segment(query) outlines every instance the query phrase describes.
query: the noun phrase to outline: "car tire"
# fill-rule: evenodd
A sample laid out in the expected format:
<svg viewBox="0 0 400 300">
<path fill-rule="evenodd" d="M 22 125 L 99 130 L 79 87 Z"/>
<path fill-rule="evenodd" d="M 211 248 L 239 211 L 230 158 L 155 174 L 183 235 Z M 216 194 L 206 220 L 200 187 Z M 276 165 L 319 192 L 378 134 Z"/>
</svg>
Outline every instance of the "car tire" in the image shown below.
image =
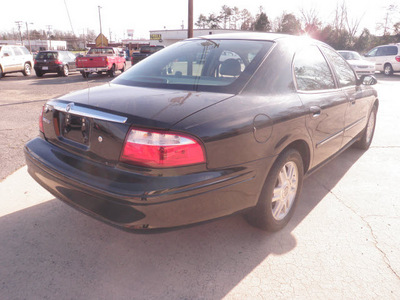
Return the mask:
<svg viewBox="0 0 400 300">
<path fill-rule="evenodd" d="M 261 229 L 272 232 L 282 229 L 290 220 L 294 212 L 301 190 L 303 181 L 304 169 L 302 157 L 298 151 L 293 149 L 288 149 L 279 155 L 268 175 L 264 184 L 256 206 L 246 213 L 245 217 L 250 224 Z"/>
<path fill-rule="evenodd" d="M 81 74 L 83 78 L 88 78 L 90 73 L 88 72 L 81 71 Z"/>
<path fill-rule="evenodd" d="M 375 129 L 376 124 L 377 108 L 378 107 L 374 106 L 369 116 L 367 124 L 364 130 L 360 139 L 360 140 L 355 143 L 355 146 L 360 149 L 367 150 L 370 146 L 371 145 Z"/>
<path fill-rule="evenodd" d="M 3 76 L 4 78 L 5 73 L 4 75 L 2 68 L 0 66 L 0 80 Z"/>
<path fill-rule="evenodd" d="M 40 72 L 41 71 L 36 71 L 36 76 L 39 77 L 43 77 L 44 73 Z"/>
<path fill-rule="evenodd" d="M 108 72 L 109 77 L 113 78 L 114 76 L 115 78 L 115 66 L 114 64 Z"/>
<path fill-rule="evenodd" d="M 387 63 L 389 64 L 385 64 L 384 69 L 384 75 L 389 76 L 391 76 L 393 73 L 393 69 L 391 65 L 392 64 Z"/>
<path fill-rule="evenodd" d="M 121 72 L 122 74 L 125 70 L 126 66 L 125 62 L 121 70 Z"/>
<path fill-rule="evenodd" d="M 62 69 L 63 70 L 61 70 L 59 75 L 64 77 L 68 77 L 69 73 L 69 70 L 68 65 L 64 65 Z"/>
<path fill-rule="evenodd" d="M 25 63 L 24 66 L 24 70 L 22 72 L 24 76 L 28 76 L 31 75 L 31 65 L 29 63 Z"/>
</svg>

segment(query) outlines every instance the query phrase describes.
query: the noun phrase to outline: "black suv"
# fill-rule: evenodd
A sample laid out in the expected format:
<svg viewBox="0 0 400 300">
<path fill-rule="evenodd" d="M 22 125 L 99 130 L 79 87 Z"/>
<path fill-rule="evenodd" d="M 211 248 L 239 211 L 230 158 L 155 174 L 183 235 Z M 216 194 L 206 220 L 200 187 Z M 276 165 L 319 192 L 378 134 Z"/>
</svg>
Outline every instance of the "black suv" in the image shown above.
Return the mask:
<svg viewBox="0 0 400 300">
<path fill-rule="evenodd" d="M 59 76 L 68 76 L 70 71 L 76 71 L 76 65 L 75 61 L 76 57 L 73 53 L 68 51 L 49 50 L 47 51 L 41 51 L 36 55 L 34 68 L 36 73 L 37 77 L 42 77 L 46 73 L 58 73 Z"/>
</svg>

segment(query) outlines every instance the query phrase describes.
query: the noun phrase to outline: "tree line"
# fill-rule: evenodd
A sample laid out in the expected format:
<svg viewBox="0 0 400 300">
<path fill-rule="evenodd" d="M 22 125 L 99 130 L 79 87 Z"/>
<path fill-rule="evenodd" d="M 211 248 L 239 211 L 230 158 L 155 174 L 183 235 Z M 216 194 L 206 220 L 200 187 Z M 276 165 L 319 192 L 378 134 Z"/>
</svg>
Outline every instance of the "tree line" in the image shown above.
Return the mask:
<svg viewBox="0 0 400 300">
<path fill-rule="evenodd" d="M 260 5 L 258 13 L 254 16 L 246 9 L 241 9 L 224 5 L 221 8 L 218 14 L 212 13 L 208 15 L 200 14 L 195 24 L 198 29 L 227 29 L 242 30 L 262 32 L 273 32 L 297 35 L 306 35 L 324 42 L 339 50 L 354 50 L 362 53 L 378 45 L 400 42 L 400 8 L 394 4 L 387 7 L 386 12 L 381 23 L 377 24 L 377 29 L 382 32 L 382 35 L 374 35 L 366 28 L 362 29 L 360 34 L 357 34 L 360 30 L 359 26 L 363 17 L 356 19 L 350 17 L 346 3 L 344 1 L 340 4 L 338 3 L 334 12 L 332 20 L 328 23 L 323 24 L 320 17 L 315 9 L 311 9 L 307 10 L 301 9 L 298 16 L 292 13 L 284 12 L 274 20 L 270 20 L 264 8 Z"/>
<path fill-rule="evenodd" d="M 5 40 L 58 40 L 67 41 L 68 49 L 81 50 L 79 46 L 81 45 L 85 45 L 94 41 L 97 36 L 96 31 L 88 29 L 86 32 L 81 34 L 77 36 L 71 32 L 66 32 L 58 30 L 51 31 L 51 32 L 43 30 L 29 30 L 29 38 L 27 30 L 16 31 L 14 30 L 11 32 L 0 32 L 0 39 Z"/>
<path fill-rule="evenodd" d="M 363 17 L 356 19 L 350 17 L 345 0 L 340 4 L 338 3 L 334 12 L 332 20 L 328 23 L 323 23 L 318 13 L 315 9 L 311 9 L 307 10 L 301 9 L 298 14 L 284 12 L 278 17 L 271 21 L 267 13 L 261 5 L 254 17 L 247 9 L 239 9 L 237 6 L 231 7 L 227 5 L 223 5 L 218 13 L 211 13 L 207 15 L 200 14 L 194 25 L 199 29 L 228 29 L 263 32 L 273 32 L 297 35 L 306 35 L 322 41 L 330 45 L 335 49 L 354 50 L 362 53 L 378 45 L 400 42 L 400 6 L 393 4 L 388 6 L 382 20 L 377 26 L 382 35 L 374 35 L 366 28 L 360 30 L 359 26 Z M 63 40 L 67 41 L 69 49 L 78 49 L 80 45 L 85 45 L 89 42 L 93 42 L 97 36 L 94 30 L 87 30 L 83 34 L 76 35 L 70 32 L 65 32 L 58 30 L 51 31 L 39 30 L 29 30 L 29 38 L 32 40 Z M 28 40 L 28 32 L 25 30 L 17 31 L 13 30 L 12 32 L 0 32 L 0 39 L 7 40 Z"/>
</svg>

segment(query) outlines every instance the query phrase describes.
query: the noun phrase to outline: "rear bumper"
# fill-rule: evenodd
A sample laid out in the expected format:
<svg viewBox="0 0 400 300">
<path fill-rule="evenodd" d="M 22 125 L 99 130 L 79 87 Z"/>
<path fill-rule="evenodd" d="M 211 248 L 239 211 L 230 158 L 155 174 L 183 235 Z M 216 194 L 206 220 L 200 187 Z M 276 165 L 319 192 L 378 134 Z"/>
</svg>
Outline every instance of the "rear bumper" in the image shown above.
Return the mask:
<svg viewBox="0 0 400 300">
<path fill-rule="evenodd" d="M 113 225 L 127 229 L 145 229 L 168 228 L 193 224 L 233 214 L 247 208 L 255 206 L 264 181 L 266 173 L 272 163 L 269 159 L 254 162 L 221 170 L 205 171 L 191 174 L 165 177 L 145 175 L 110 166 L 102 165 L 74 155 L 59 148 L 40 138 L 36 138 L 25 145 L 25 154 L 28 167 L 28 171 L 33 178 L 56 197 L 76 208 L 90 215 Z"/>
<path fill-rule="evenodd" d="M 90 68 L 77 68 L 77 71 L 84 72 L 106 72 L 110 69 L 107 67 L 92 67 Z"/>
<path fill-rule="evenodd" d="M 48 73 L 57 73 L 62 71 L 63 65 L 44 66 L 41 66 L 35 65 L 34 68 L 35 72 Z"/>
</svg>

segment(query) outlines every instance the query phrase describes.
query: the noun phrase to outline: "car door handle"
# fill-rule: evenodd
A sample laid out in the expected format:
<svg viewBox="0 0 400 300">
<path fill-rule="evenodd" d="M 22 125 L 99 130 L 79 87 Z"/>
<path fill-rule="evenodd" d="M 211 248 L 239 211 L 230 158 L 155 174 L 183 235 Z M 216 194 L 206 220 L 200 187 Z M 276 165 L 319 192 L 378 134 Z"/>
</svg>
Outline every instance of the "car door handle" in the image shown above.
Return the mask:
<svg viewBox="0 0 400 300">
<path fill-rule="evenodd" d="M 311 114 L 312 112 L 312 117 L 315 118 L 319 117 L 321 113 L 321 108 L 317 106 L 311 106 L 310 109 Z"/>
</svg>

